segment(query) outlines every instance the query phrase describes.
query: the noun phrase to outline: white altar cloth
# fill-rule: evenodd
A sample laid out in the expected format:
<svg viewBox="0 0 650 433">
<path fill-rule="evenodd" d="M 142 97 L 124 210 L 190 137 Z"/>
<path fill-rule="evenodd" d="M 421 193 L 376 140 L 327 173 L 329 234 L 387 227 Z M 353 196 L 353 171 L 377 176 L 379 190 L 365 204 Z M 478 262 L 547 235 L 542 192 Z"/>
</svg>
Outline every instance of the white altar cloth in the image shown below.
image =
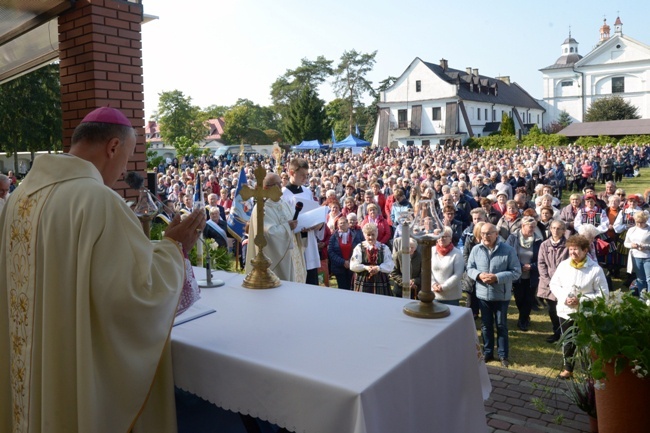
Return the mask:
<svg viewBox="0 0 650 433">
<path fill-rule="evenodd" d="M 266 420 L 296 432 L 321 433 L 469 433 L 487 432 L 483 399 L 489 395 L 491 388 L 485 364 L 478 360 L 475 325 L 469 308 L 451 307 L 450 317 L 432 320 L 411 318 L 402 313 L 404 299 L 284 282 L 276 289 L 254 290 L 241 287 L 243 275 L 216 271 L 213 276 L 226 282 L 225 286 L 202 290 L 200 302 L 215 308 L 217 312 L 174 327 L 171 333 L 175 386 L 199 396 L 222 408 Z M 197 270 L 197 277 L 201 278 L 202 270 Z"/>
</svg>

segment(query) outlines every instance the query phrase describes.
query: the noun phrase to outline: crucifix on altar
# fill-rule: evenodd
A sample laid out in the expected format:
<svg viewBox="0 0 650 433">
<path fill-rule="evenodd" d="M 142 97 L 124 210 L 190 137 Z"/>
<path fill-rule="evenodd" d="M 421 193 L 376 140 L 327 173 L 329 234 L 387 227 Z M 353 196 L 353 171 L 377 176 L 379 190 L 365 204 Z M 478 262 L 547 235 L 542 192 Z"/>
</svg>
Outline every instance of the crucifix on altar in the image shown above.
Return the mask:
<svg viewBox="0 0 650 433">
<path fill-rule="evenodd" d="M 263 188 L 263 182 L 266 175 L 266 170 L 260 165 L 254 172 L 256 183 L 255 188 L 251 188 L 246 185 L 242 186 L 240 193 L 242 198 L 246 200 L 254 198 L 256 202 L 257 221 L 256 234 L 254 239 L 254 243 L 258 248 L 258 253 L 251 263 L 253 267 L 252 271 L 246 276 L 242 284 L 243 287 L 257 289 L 264 289 L 278 287 L 281 283 L 279 278 L 270 269 L 271 262 L 262 251 L 267 242 L 264 233 L 264 206 L 266 197 L 276 202 L 282 198 L 282 192 L 278 186 L 273 186 L 269 188 Z"/>
</svg>

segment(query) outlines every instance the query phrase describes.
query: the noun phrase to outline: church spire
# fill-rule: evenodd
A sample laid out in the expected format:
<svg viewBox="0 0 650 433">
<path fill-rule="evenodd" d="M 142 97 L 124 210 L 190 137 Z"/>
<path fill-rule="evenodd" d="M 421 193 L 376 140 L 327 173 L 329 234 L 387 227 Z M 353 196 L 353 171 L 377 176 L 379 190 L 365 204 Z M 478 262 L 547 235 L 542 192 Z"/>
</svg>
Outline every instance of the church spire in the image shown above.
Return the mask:
<svg viewBox="0 0 650 433">
<path fill-rule="evenodd" d="M 623 24 L 619 16 L 618 15 L 614 24 L 614 33 L 617 35 L 622 36 L 622 26 Z"/>
<path fill-rule="evenodd" d="M 600 43 L 602 43 L 606 41 L 610 38 L 610 27 L 611 26 L 607 25 L 606 18 L 603 19 L 603 24 L 600 29 Z"/>
</svg>

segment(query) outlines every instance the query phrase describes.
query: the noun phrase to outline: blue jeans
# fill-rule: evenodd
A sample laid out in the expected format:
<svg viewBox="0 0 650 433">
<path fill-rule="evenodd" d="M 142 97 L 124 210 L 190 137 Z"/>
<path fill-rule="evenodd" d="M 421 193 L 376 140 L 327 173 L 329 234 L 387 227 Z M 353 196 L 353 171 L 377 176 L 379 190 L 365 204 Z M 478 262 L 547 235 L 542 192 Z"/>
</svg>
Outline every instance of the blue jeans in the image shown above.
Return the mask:
<svg viewBox="0 0 650 433">
<path fill-rule="evenodd" d="M 649 286 L 650 272 L 650 258 L 641 258 L 633 257 L 634 270 L 636 274 L 637 278 L 637 289 L 640 295 L 640 290 L 647 290 Z"/>
<path fill-rule="evenodd" d="M 484 357 L 490 357 L 494 356 L 494 326 L 496 321 L 497 337 L 497 349 L 499 358 L 508 358 L 509 351 L 508 342 L 507 313 L 510 301 L 486 301 L 479 298 L 479 305 L 481 313 L 482 328 L 481 326 L 484 348 Z"/>
</svg>

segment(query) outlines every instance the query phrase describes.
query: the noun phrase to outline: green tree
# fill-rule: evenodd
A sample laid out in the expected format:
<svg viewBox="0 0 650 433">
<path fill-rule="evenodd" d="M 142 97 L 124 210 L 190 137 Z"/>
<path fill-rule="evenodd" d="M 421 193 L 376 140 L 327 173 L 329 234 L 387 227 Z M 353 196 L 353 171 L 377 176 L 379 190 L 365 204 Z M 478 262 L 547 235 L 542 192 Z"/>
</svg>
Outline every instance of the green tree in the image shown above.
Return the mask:
<svg viewBox="0 0 650 433">
<path fill-rule="evenodd" d="M 605 121 L 618 120 L 635 119 L 639 119 L 638 108 L 625 100 L 620 96 L 614 94 L 613 96 L 602 98 L 593 102 L 587 111 L 584 121 L 586 122 Z"/>
<path fill-rule="evenodd" d="M 287 142 L 297 144 L 304 140 L 322 140 L 327 137 L 329 133 L 325 115 L 324 103 L 313 89 L 309 87 L 304 87 L 298 99 L 290 104 L 288 112 L 284 124 L 284 136 Z"/>
<path fill-rule="evenodd" d="M 209 105 L 211 106 L 206 107 L 203 111 L 207 119 L 217 119 L 224 116 L 226 112 L 231 108 L 227 106 L 213 105 Z"/>
<path fill-rule="evenodd" d="M 562 128 L 569 126 L 572 122 L 571 116 L 569 114 L 566 110 L 562 110 L 558 117 L 557 122 Z"/>
<path fill-rule="evenodd" d="M 148 141 L 146 143 L 147 169 L 153 169 L 153 168 L 158 166 L 163 160 L 163 156 L 159 156 L 157 152 L 153 150 L 150 149 L 151 143 L 152 142 Z"/>
<path fill-rule="evenodd" d="M 289 105 L 298 98 L 302 90 L 306 86 L 315 89 L 333 74 L 332 65 L 332 61 L 327 59 L 323 56 L 318 56 L 315 61 L 308 60 L 307 58 L 303 58 L 300 65 L 296 69 L 288 70 L 272 84 L 270 94 L 275 112 L 279 115 L 281 119 L 285 118 L 288 112 Z M 277 129 L 282 129 L 279 124 Z"/>
<path fill-rule="evenodd" d="M 18 159 L 17 152 L 28 151 L 32 153 L 32 161 L 36 151 L 61 151 L 62 139 L 62 119 L 60 98 L 59 63 L 53 63 L 8 82 L 0 86 L 0 148 L 6 152 L 8 156 L 14 155 L 14 171 L 18 173 Z"/>
<path fill-rule="evenodd" d="M 248 106 L 244 105 L 240 105 L 232 108 L 225 114 L 224 119 L 225 117 L 224 133 L 222 136 L 222 140 L 229 144 L 242 144 L 249 129 L 250 110 Z"/>
<path fill-rule="evenodd" d="M 197 106 L 192 105 L 191 97 L 185 97 L 182 92 L 178 90 L 168 92 L 159 93 L 158 114 L 161 138 L 164 142 L 173 146 L 179 155 L 184 155 L 180 151 L 184 145 L 177 146 L 177 142 L 181 136 L 193 143 L 197 143 L 205 138 L 209 131 L 205 123 L 206 118 L 206 114 Z"/>
<path fill-rule="evenodd" d="M 396 82 L 397 78 L 390 75 L 389 77 L 379 82 L 379 86 L 375 90 L 375 96 L 372 103 L 362 111 L 362 115 L 365 119 L 365 124 L 363 136 L 364 139 L 370 142 L 373 140 L 379 111 L 378 105 L 380 96 L 380 93 L 384 91 Z"/>
<path fill-rule="evenodd" d="M 349 135 L 349 107 L 346 100 L 340 98 L 336 98 L 325 105 L 326 123 L 334 130 L 337 141 L 341 140 Z"/>
<path fill-rule="evenodd" d="M 248 126 L 251 128 L 256 128 L 261 130 L 268 129 L 278 129 L 279 123 L 279 116 L 273 108 L 269 107 L 262 107 L 247 99 L 239 99 L 233 107 L 245 106 L 249 110 L 247 111 L 248 119 Z"/>
<path fill-rule="evenodd" d="M 515 134 L 515 128 L 514 121 L 505 111 L 502 116 L 501 127 L 501 135 L 506 136 L 514 136 Z"/>
<path fill-rule="evenodd" d="M 201 150 L 196 142 L 191 139 L 187 137 L 181 136 L 176 139 L 174 146 L 176 150 L 177 157 L 188 156 L 199 157 L 201 154 Z"/>
<path fill-rule="evenodd" d="M 355 122 L 355 107 L 361 106 L 361 98 L 367 93 L 374 97 L 375 93 L 371 82 L 366 79 L 366 76 L 373 68 L 377 51 L 368 54 L 360 53 L 354 50 L 344 52 L 336 69 L 334 72 L 335 78 L 333 85 L 336 96 L 347 100 L 349 109 L 349 133 L 352 133 Z"/>
</svg>

